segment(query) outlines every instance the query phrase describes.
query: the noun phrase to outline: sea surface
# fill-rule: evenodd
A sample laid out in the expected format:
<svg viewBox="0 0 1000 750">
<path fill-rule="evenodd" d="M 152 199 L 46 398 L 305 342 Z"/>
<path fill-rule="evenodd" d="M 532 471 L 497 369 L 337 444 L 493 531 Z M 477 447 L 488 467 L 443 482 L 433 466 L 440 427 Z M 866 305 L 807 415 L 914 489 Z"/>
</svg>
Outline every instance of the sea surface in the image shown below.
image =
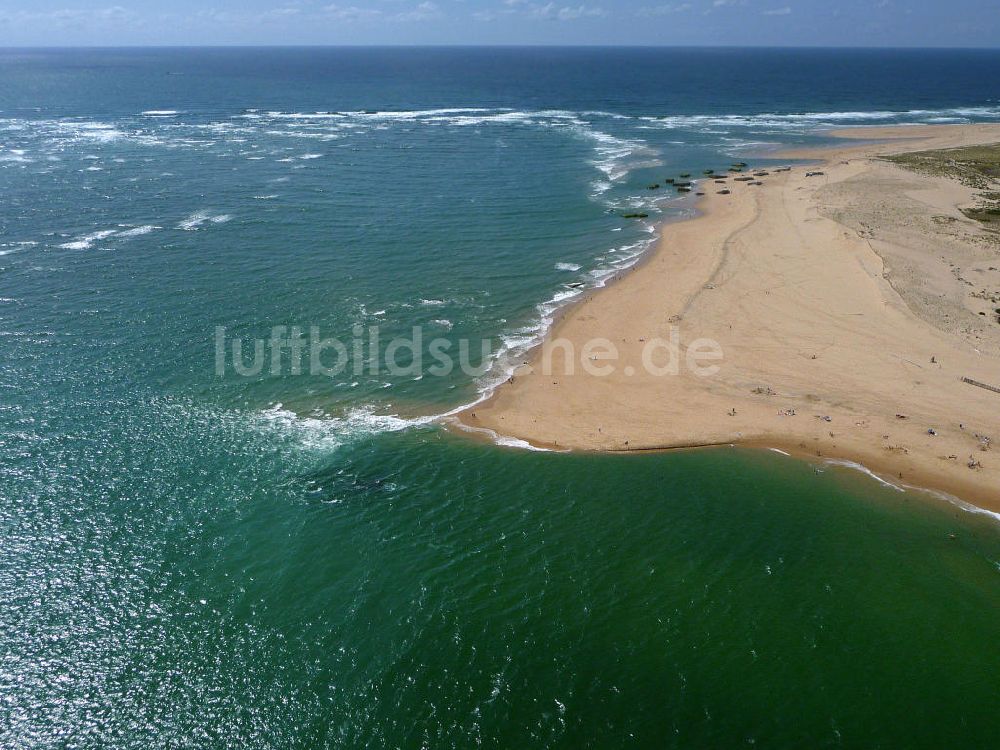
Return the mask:
<svg viewBox="0 0 1000 750">
<path fill-rule="evenodd" d="M 691 214 L 690 202 L 649 184 L 741 160 L 764 165 L 780 146 L 827 143 L 826 128 L 868 124 L 1000 122 L 1000 52 L 668 49 L 269 49 L 0 50 L 0 746 L 7 748 L 606 748 L 999 747 L 1000 738 L 1000 518 L 946 500 L 885 485 L 851 467 L 798 461 L 774 452 L 725 449 L 630 457 L 537 452 L 445 431 L 434 417 L 483 397 L 544 331 L 560 307 L 634 262 L 655 238 L 660 221 Z M 385 348 L 417 327 L 424 339 L 401 358 L 424 356 L 433 340 L 471 340 L 474 371 L 387 367 Z M 283 349 L 274 362 L 266 340 L 281 326 L 345 343 L 344 371 L 318 373 Z M 242 376 L 234 365 L 233 341 L 242 345 Z"/>
</svg>

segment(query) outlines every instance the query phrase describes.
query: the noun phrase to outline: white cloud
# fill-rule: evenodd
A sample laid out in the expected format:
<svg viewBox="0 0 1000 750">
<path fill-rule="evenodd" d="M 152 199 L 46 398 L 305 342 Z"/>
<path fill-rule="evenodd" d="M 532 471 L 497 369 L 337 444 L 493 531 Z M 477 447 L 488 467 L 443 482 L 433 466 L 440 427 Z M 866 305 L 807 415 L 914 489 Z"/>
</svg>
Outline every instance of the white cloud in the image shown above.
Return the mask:
<svg viewBox="0 0 1000 750">
<path fill-rule="evenodd" d="M 25 24 L 39 23 L 56 25 L 61 28 L 101 25 L 142 25 L 143 21 L 137 14 L 120 6 L 112 6 L 106 8 L 89 10 L 79 9 L 57 9 L 49 11 L 20 11 L 12 12 L 0 11 L 0 22 L 6 23 Z"/>
<path fill-rule="evenodd" d="M 383 16 L 382 11 L 375 9 L 362 8 L 355 6 L 341 6 L 334 4 L 325 7 L 324 10 L 327 15 L 338 20 L 348 21 L 367 20 Z"/>
<path fill-rule="evenodd" d="M 670 3 L 651 7 L 644 7 L 640 8 L 636 11 L 636 15 L 643 17 L 661 16 L 668 15 L 690 11 L 693 6 L 689 3 L 683 3 L 677 4 Z"/>
<path fill-rule="evenodd" d="M 568 6 L 558 7 L 553 1 L 543 6 L 534 5 L 527 11 L 529 16 L 536 18 L 548 20 L 568 21 L 575 20 L 585 17 L 597 17 L 606 15 L 605 11 L 600 8 L 581 5 L 576 7 Z"/>
<path fill-rule="evenodd" d="M 602 17 L 609 15 L 603 8 L 582 4 L 577 6 L 567 5 L 561 6 L 552 1 L 545 4 L 534 3 L 529 0 L 503 0 L 503 7 L 496 10 L 486 10 L 474 12 L 470 15 L 477 21 L 490 22 L 502 17 L 520 16 L 534 19 L 556 21 L 571 21 L 586 18 Z"/>
<path fill-rule="evenodd" d="M 404 22 L 411 21 L 422 21 L 440 17 L 443 15 L 436 3 L 427 0 L 418 5 L 412 10 L 398 13 L 390 16 L 391 20 Z"/>
<path fill-rule="evenodd" d="M 703 14 L 708 15 L 715 11 L 724 9 L 728 7 L 747 6 L 747 0 L 713 0 L 712 4 L 704 10 Z"/>
<path fill-rule="evenodd" d="M 597 17 L 605 15 L 605 11 L 601 8 L 591 7 L 580 5 L 575 8 L 569 7 L 564 7 L 559 10 L 557 17 L 562 21 L 575 19 L 585 17 Z"/>
<path fill-rule="evenodd" d="M 776 9 L 766 10 L 762 12 L 763 15 L 772 16 L 781 16 L 788 15 L 792 13 L 792 9 L 786 5 L 785 7 Z"/>
<path fill-rule="evenodd" d="M 291 7 L 281 7 L 262 12 L 257 18 L 257 22 L 267 23 L 284 19 L 297 17 L 300 13 L 300 9 Z"/>
</svg>

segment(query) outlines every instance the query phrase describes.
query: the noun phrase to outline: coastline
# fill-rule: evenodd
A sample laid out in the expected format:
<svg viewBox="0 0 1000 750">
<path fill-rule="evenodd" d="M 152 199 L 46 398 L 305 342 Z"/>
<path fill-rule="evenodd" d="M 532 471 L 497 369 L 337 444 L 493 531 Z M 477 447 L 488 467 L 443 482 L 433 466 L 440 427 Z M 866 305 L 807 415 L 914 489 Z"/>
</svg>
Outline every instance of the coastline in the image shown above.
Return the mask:
<svg viewBox="0 0 1000 750">
<path fill-rule="evenodd" d="M 1000 464 L 980 441 L 1000 424 L 1000 395 L 962 382 L 962 376 L 1000 385 L 1000 324 L 962 308 L 964 248 L 985 261 L 975 280 L 1000 290 L 1000 256 L 974 236 L 983 230 L 957 210 L 970 202 L 971 190 L 952 180 L 918 175 L 877 159 L 880 154 L 1000 142 L 1000 126 L 992 125 L 866 127 L 836 132 L 844 145 L 768 154 L 773 158 L 822 160 L 821 175 L 806 178 L 806 166 L 767 175 L 760 186 L 708 183 L 697 217 L 661 224 L 659 241 L 639 262 L 566 307 L 520 368 L 488 397 L 452 415 L 458 426 L 543 448 L 610 452 L 732 445 L 777 449 L 793 455 L 858 463 L 898 484 L 946 493 L 990 511 L 1000 511 Z M 685 345 L 700 337 L 718 341 L 723 353 L 718 374 L 702 378 L 683 370 L 666 378 L 640 369 L 645 341 L 676 327 Z M 568 370 L 555 341 L 581 345 L 600 337 L 616 344 L 615 372 L 601 377 Z M 948 246 L 913 220 L 917 216 L 942 223 Z M 541 365 L 548 355 L 557 374 L 545 374 Z M 712 187 L 732 189 L 731 195 L 718 195 Z"/>
</svg>

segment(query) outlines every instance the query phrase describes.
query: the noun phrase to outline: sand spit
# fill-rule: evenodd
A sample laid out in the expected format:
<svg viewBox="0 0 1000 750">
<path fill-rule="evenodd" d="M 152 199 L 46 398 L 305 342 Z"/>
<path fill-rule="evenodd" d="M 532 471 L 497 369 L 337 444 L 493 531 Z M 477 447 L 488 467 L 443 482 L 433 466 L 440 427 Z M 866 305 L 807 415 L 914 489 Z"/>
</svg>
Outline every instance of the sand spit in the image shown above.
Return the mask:
<svg viewBox="0 0 1000 750">
<path fill-rule="evenodd" d="M 708 189 L 696 218 L 666 225 L 653 256 L 618 281 L 592 293 L 565 314 L 529 362 L 487 400 L 458 415 L 460 422 L 540 446 L 602 451 L 647 450 L 727 444 L 777 448 L 795 454 L 856 461 L 899 483 L 941 490 L 988 509 L 1000 511 L 1000 443 L 1000 400 L 1000 393 L 980 386 L 1000 386 L 1000 242 L 995 231 L 961 212 L 977 202 L 977 190 L 951 176 L 919 173 L 879 157 L 890 154 L 1000 142 L 1000 124 L 853 129 L 836 135 L 856 140 L 830 149 L 787 153 L 782 157 L 822 160 L 820 165 L 768 173 L 755 185 L 729 181 L 727 195 Z M 719 368 L 713 375 L 699 375 L 689 366 Z M 710 359 L 714 341 L 721 348 L 722 360 Z"/>
</svg>

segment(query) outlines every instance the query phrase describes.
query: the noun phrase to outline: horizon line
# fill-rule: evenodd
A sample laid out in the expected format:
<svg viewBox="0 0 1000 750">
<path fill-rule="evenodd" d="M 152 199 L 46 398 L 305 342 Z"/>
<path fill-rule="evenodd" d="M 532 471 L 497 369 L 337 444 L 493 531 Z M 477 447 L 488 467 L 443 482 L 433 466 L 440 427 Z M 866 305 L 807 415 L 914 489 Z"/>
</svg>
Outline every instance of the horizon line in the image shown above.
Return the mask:
<svg viewBox="0 0 1000 750">
<path fill-rule="evenodd" d="M 991 47 L 935 45 L 821 45 L 693 44 L 595 44 L 521 43 L 468 44 L 450 43 L 404 44 L 389 43 L 373 44 L 283 44 L 261 43 L 204 43 L 200 44 L 137 44 L 115 45 L 88 44 L 78 45 L 0 45 L 0 51 L 15 50 L 129 50 L 152 49 L 425 49 L 659 49 L 800 50 L 919 50 L 1000 52 L 1000 46 Z"/>
</svg>

